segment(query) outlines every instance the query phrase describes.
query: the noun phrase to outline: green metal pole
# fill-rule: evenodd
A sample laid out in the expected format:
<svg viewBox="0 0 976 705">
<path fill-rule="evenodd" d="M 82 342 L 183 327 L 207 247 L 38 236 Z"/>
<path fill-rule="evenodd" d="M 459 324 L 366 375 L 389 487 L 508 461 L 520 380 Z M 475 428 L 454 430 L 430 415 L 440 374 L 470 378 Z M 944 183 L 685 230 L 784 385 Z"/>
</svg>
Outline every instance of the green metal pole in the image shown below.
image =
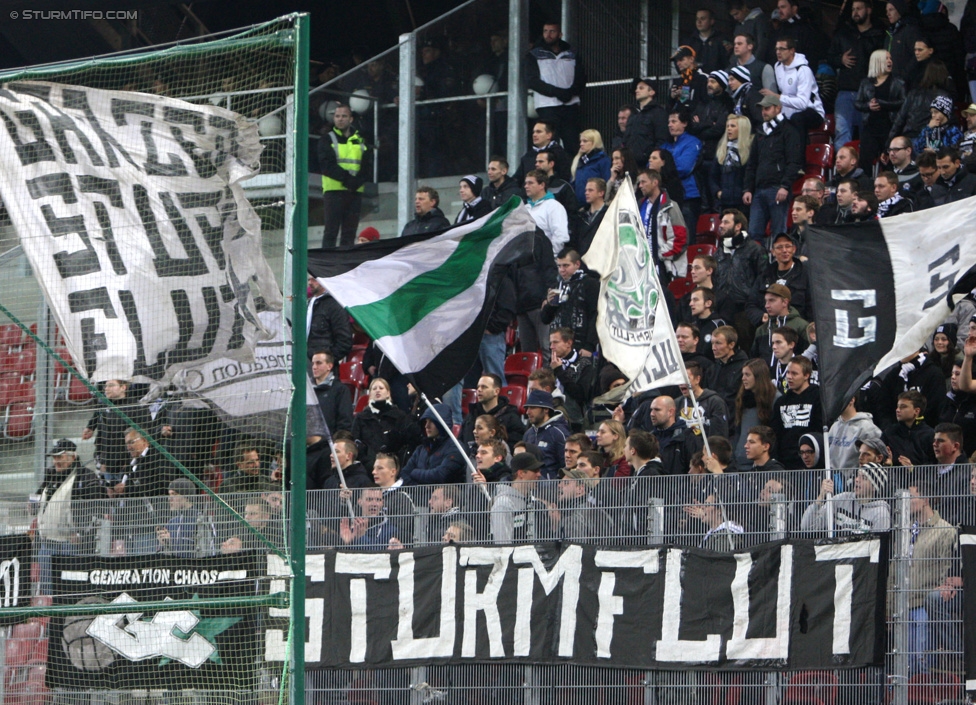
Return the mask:
<svg viewBox="0 0 976 705">
<path fill-rule="evenodd" d="M 305 447 L 306 429 L 306 361 L 307 357 L 306 322 L 308 194 L 308 115 L 310 19 L 308 14 L 297 14 L 295 25 L 297 43 L 295 56 L 293 133 L 294 155 L 292 177 L 294 201 L 292 215 L 292 306 L 293 338 L 292 375 L 294 390 L 291 412 L 292 424 L 291 467 L 291 563 L 292 573 L 291 598 L 291 656 L 290 705 L 305 705 L 305 671 L 304 650 L 305 640 L 306 469 Z"/>
</svg>

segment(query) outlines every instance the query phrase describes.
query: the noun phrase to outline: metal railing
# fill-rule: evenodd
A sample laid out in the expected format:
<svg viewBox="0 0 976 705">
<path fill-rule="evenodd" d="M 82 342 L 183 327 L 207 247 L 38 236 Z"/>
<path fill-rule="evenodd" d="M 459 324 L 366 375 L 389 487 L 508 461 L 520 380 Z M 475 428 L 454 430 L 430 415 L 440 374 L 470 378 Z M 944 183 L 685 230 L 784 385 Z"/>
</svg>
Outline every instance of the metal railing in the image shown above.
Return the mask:
<svg viewBox="0 0 976 705">
<path fill-rule="evenodd" d="M 961 594 L 939 589 L 948 575 L 961 575 L 955 524 L 976 525 L 976 496 L 940 493 L 919 499 L 917 487 L 940 487 L 936 468 L 917 468 L 908 476 L 892 470 L 886 490 L 875 497 L 852 498 L 852 482 L 832 499 L 816 500 L 821 471 L 547 481 L 530 485 L 487 485 L 487 494 L 477 485 L 393 487 L 383 491 L 384 510 L 367 521 L 391 523 L 396 541 L 381 546 L 359 541 L 348 531 L 350 506 L 357 516 L 365 514 L 362 492 L 311 491 L 307 496 L 306 534 L 310 552 L 351 546 L 367 550 L 388 550 L 453 541 L 464 544 L 493 544 L 500 533 L 519 543 L 567 540 L 608 545 L 669 545 L 741 550 L 784 537 L 826 538 L 831 530 L 827 522 L 813 523 L 811 516 L 833 510 L 835 534 L 872 530 L 871 523 L 891 528 L 885 667 L 810 673 L 669 672 L 573 666 L 473 665 L 306 673 L 307 691 L 316 702 L 502 702 L 535 703 L 653 702 L 665 703 L 814 702 L 841 704 L 933 702 L 964 698 L 961 682 L 962 645 Z M 107 499 L 90 508 L 73 501 L 74 521 L 88 517 L 88 542 L 71 550 L 104 555 L 126 553 L 131 537 L 153 537 L 169 515 L 164 497 L 150 500 L 143 515 L 120 516 Z M 214 499 L 194 497 L 197 531 L 192 548 L 195 557 L 227 552 L 226 539 L 247 529 Z M 242 513 L 249 502 L 282 508 L 260 527 L 261 539 L 248 544 L 257 551 L 283 545 L 288 519 L 288 498 L 273 492 L 231 498 L 230 504 Z M 512 516 L 500 516 L 495 497 L 515 491 L 524 500 L 515 534 L 503 533 Z M 32 518 L 25 503 L 0 504 L 9 531 L 19 531 Z M 951 513 L 952 526 L 930 518 L 926 506 Z M 46 543 L 38 535 L 36 545 L 43 566 Z M 838 470 L 837 479 L 853 474 Z"/>
</svg>

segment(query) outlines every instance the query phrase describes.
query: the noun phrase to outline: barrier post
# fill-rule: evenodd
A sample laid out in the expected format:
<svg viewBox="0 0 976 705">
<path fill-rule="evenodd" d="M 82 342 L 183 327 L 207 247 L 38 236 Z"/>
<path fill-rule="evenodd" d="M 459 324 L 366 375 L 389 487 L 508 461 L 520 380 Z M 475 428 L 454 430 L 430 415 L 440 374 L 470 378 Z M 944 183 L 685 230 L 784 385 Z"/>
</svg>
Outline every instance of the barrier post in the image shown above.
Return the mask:
<svg viewBox="0 0 976 705">
<path fill-rule="evenodd" d="M 894 683 L 892 705 L 907 705 L 908 683 L 910 660 L 911 656 L 908 652 L 909 644 L 908 596 L 910 587 L 909 566 L 912 544 L 911 539 L 912 521 L 910 511 L 910 494 L 908 490 L 897 490 L 893 525 L 894 531 L 894 544 L 892 554 L 892 568 L 894 576 L 892 600 L 893 642 L 891 648 L 891 665 L 890 680 Z"/>
</svg>

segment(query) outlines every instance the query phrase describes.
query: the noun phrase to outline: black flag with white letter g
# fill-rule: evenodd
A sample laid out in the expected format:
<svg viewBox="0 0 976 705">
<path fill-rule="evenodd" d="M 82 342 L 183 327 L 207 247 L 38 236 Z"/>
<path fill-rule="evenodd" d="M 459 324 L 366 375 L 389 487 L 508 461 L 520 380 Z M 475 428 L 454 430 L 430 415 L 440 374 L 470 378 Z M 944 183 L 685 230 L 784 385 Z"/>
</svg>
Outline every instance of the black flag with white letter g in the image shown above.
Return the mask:
<svg viewBox="0 0 976 705">
<path fill-rule="evenodd" d="M 806 242 L 810 290 L 814 303 L 820 386 L 824 410 L 824 419 L 829 423 L 838 416 L 861 385 L 872 376 L 875 366 L 894 346 L 896 327 L 896 300 L 893 268 L 888 246 L 880 221 L 874 221 L 828 228 L 808 228 Z"/>
<path fill-rule="evenodd" d="M 828 423 L 838 416 L 858 387 L 868 378 L 920 350 L 951 311 L 955 294 L 971 292 L 976 264 L 976 238 L 972 238 L 972 225 L 976 220 L 976 198 L 968 198 L 931 209 L 857 224 L 809 228 L 806 239 L 810 284 L 814 302 L 824 416 Z"/>
</svg>

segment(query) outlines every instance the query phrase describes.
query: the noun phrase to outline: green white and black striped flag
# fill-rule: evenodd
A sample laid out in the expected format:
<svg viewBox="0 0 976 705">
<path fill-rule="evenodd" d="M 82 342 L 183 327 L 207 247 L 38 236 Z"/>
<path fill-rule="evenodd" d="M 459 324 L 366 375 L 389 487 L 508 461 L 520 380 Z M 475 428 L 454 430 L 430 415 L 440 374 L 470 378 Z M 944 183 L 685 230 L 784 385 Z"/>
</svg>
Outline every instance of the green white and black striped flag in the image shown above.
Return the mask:
<svg viewBox="0 0 976 705">
<path fill-rule="evenodd" d="M 310 250 L 309 270 L 342 305 L 402 373 L 412 376 L 417 387 L 429 396 L 438 397 L 464 377 L 476 358 L 487 320 L 493 306 L 498 278 L 503 274 L 503 267 L 531 257 L 535 222 L 517 197 L 485 217 L 436 234 L 390 239 L 344 249 Z"/>
</svg>

